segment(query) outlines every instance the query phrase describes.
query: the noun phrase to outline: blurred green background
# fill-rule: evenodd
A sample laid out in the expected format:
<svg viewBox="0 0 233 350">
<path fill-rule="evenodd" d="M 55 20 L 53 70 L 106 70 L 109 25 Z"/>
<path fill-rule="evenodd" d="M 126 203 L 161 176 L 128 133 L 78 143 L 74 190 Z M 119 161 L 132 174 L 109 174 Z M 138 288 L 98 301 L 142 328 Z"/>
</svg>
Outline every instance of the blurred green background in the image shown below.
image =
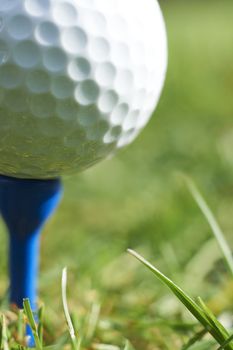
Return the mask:
<svg viewBox="0 0 233 350">
<path fill-rule="evenodd" d="M 186 0 L 164 1 L 160 2 L 167 26 L 169 45 L 169 65 L 165 87 L 158 107 L 153 118 L 137 140 L 113 159 L 106 161 L 84 173 L 64 179 L 64 199 L 56 215 L 46 227 L 42 240 L 40 295 L 50 310 L 51 318 L 61 310 L 60 289 L 61 267 L 69 266 L 69 296 L 71 304 L 82 316 L 93 301 L 102 303 L 101 320 L 113 320 L 118 324 L 120 332 L 138 344 L 136 349 L 167 349 L 159 343 L 159 335 L 153 330 L 142 333 L 132 326 L 125 329 L 122 325 L 132 320 L 156 320 L 157 315 L 171 317 L 175 307 L 168 307 L 174 303 L 172 296 L 167 303 L 169 293 L 156 280 L 125 252 L 128 247 L 136 249 L 171 276 L 193 295 L 197 293 L 210 298 L 221 291 L 224 284 L 224 274 L 218 279 L 217 274 L 213 274 L 214 263 L 220 256 L 216 243 L 212 240 L 209 227 L 178 175 L 180 171 L 190 175 L 204 194 L 216 215 L 229 241 L 233 245 L 233 128 L 233 27 L 232 22 L 233 4 L 231 0 Z M 4 293 L 7 286 L 6 234 L 1 226 L 0 265 L 1 277 L 0 292 Z M 108 341 L 110 325 L 106 322 L 102 324 L 106 329 L 103 336 Z"/>
</svg>

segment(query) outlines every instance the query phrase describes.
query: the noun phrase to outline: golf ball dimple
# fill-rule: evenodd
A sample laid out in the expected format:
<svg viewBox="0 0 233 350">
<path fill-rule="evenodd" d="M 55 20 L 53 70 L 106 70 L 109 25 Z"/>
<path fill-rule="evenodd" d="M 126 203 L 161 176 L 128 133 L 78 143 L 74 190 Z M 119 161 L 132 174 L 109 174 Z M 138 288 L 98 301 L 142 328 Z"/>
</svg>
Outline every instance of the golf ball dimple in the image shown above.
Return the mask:
<svg viewBox="0 0 233 350">
<path fill-rule="evenodd" d="M 47 179 L 83 170 L 93 165 L 133 141 L 148 121 L 158 101 L 164 82 L 167 64 L 167 44 L 165 27 L 159 4 L 154 0 L 0 0 L 0 173 L 12 177 Z"/>
</svg>

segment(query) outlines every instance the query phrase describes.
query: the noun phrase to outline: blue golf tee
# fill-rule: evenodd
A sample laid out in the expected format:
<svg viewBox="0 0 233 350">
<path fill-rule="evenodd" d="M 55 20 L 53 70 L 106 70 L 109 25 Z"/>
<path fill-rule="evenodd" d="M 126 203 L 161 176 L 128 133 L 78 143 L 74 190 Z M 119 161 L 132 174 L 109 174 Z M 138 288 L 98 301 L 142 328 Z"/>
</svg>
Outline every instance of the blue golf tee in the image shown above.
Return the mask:
<svg viewBox="0 0 233 350">
<path fill-rule="evenodd" d="M 36 311 L 37 297 L 37 286 L 40 240 L 40 233 L 45 223 L 56 208 L 61 198 L 62 192 L 62 187 L 60 179 L 44 180 L 36 180 L 18 179 L 5 176 L 0 176 L 0 210 L 9 232 L 9 262 L 10 284 L 10 303 L 22 309 L 23 305 L 23 299 L 29 298 L 33 311 Z"/>
</svg>

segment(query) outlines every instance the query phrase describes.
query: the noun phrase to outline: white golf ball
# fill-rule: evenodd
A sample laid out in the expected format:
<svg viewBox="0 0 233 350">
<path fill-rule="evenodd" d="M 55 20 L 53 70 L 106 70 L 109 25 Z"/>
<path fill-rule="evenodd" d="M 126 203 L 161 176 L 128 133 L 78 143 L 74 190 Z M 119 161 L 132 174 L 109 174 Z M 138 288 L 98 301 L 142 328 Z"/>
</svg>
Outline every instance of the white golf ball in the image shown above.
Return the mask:
<svg viewBox="0 0 233 350">
<path fill-rule="evenodd" d="M 22 178 L 51 178 L 81 170 L 91 166 L 132 141 L 148 121 L 158 101 L 164 82 L 167 64 L 167 46 L 165 26 L 159 5 L 155 0 L 0 0 L 0 174 Z"/>
</svg>

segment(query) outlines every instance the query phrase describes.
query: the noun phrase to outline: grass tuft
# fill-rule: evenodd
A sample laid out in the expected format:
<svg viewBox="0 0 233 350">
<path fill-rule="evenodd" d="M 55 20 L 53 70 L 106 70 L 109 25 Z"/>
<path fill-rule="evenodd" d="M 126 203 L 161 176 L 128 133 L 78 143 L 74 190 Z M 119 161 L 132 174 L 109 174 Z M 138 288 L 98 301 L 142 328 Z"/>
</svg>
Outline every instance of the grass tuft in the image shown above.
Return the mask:
<svg viewBox="0 0 233 350">
<path fill-rule="evenodd" d="M 224 349 L 227 350 L 233 350 L 233 341 L 226 343 L 229 340 L 230 336 L 228 332 L 207 307 L 201 299 L 199 298 L 197 303 L 187 294 L 178 286 L 171 280 L 150 263 L 139 254 L 131 249 L 127 249 L 129 253 L 136 258 L 150 270 L 152 271 L 154 275 L 170 289 L 173 293 L 183 304 L 191 313 L 201 324 L 212 336 L 222 347 L 225 343 Z"/>
</svg>

